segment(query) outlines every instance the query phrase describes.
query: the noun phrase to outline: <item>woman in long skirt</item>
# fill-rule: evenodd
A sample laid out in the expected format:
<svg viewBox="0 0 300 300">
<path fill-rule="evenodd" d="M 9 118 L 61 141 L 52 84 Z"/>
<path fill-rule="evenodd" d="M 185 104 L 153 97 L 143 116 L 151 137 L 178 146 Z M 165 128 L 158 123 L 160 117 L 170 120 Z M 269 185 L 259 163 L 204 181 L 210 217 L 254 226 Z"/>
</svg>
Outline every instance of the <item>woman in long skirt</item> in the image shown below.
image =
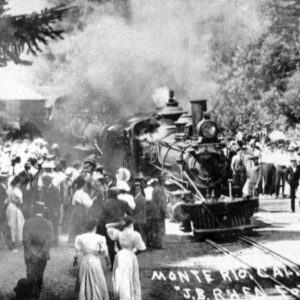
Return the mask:
<svg viewBox="0 0 300 300">
<path fill-rule="evenodd" d="M 13 246 L 12 248 L 14 249 L 21 244 L 22 240 L 22 233 L 25 220 L 23 215 L 19 207 L 22 203 L 22 192 L 19 187 L 20 187 L 20 179 L 17 175 L 12 181 L 10 185 L 11 186 L 7 193 L 7 197 L 8 205 L 6 211 L 6 215 L 11 234 L 11 238 Z"/>
<path fill-rule="evenodd" d="M 86 229 L 88 232 L 77 236 L 75 242 L 75 250 L 76 252 L 73 265 L 76 266 L 79 258 L 79 270 L 75 292 L 78 300 L 109 300 L 109 296 L 106 282 L 101 262 L 100 255 L 105 257 L 107 268 L 110 267 L 108 252 L 105 237 L 98 234 L 96 234 L 97 220 L 92 219 L 87 222 Z"/>
<path fill-rule="evenodd" d="M 115 226 L 120 223 L 108 224 L 106 225 L 108 234 L 111 239 L 119 242 L 121 249 L 116 255 L 113 268 L 113 283 L 115 300 L 141 300 L 141 289 L 139 275 L 139 268 L 137 258 L 135 253 L 138 251 L 144 251 L 146 248 L 145 244 L 142 239 L 140 233 L 133 230 L 133 219 L 130 217 L 125 217 L 121 223 L 121 225 L 125 228 L 121 231 L 115 228 Z"/>
</svg>

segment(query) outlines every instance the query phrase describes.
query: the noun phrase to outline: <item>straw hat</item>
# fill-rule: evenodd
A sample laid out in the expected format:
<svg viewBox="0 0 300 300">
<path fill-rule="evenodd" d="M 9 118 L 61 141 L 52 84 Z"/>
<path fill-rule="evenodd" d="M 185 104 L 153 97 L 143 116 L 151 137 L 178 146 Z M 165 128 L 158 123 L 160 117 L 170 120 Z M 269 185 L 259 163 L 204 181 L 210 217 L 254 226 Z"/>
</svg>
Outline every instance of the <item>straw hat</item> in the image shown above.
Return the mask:
<svg viewBox="0 0 300 300">
<path fill-rule="evenodd" d="M 130 171 L 126 168 L 119 168 L 116 173 L 116 179 L 120 181 L 123 181 L 128 182 L 131 176 L 131 175 Z"/>
</svg>

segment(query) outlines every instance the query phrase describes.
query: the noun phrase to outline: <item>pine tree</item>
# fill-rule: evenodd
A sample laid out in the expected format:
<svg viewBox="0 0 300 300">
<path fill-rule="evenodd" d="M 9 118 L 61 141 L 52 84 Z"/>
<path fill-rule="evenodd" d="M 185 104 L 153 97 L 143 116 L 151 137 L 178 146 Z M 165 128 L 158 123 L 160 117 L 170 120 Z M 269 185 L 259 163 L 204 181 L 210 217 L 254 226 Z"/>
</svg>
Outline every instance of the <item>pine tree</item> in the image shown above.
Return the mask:
<svg viewBox="0 0 300 300">
<path fill-rule="evenodd" d="M 5 0 L 0 0 L 0 66 L 5 66 L 10 60 L 17 64 L 27 64 L 30 62 L 20 59 L 21 54 L 25 52 L 35 55 L 39 52 L 41 52 L 41 45 L 47 45 L 49 40 L 63 38 L 63 30 L 57 27 L 56 25 L 71 8 L 69 7 L 60 5 L 53 8 L 47 9 L 47 8 L 38 13 L 27 14 L 15 16 L 8 14 L 6 9 L 7 1 Z"/>
</svg>

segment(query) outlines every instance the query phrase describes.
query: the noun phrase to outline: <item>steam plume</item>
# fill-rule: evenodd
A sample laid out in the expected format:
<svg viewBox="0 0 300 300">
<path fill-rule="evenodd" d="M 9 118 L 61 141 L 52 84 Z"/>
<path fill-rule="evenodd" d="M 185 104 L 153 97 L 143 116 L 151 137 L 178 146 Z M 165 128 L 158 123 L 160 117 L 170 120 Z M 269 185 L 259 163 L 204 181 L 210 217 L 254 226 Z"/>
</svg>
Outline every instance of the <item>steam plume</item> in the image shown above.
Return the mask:
<svg viewBox="0 0 300 300">
<path fill-rule="evenodd" d="M 86 4 L 88 1 L 79 1 L 84 9 L 79 21 L 83 25 L 66 35 L 65 40 L 50 44 L 49 52 L 34 62 L 35 85 L 40 85 L 40 91 L 52 98 L 61 95 L 72 95 L 72 107 L 76 108 L 85 101 L 85 106 L 92 102 L 96 103 L 102 118 L 110 116 L 114 119 L 140 111 L 154 110 L 155 105 L 152 100 L 152 96 L 158 88 L 166 87 L 174 89 L 176 97 L 184 108 L 188 106 L 188 100 L 199 98 L 213 98 L 217 87 L 211 75 L 212 45 L 219 47 L 221 51 L 230 51 L 240 43 L 246 43 L 260 36 L 267 26 L 266 20 L 260 16 L 260 0 L 211 0 L 133 0 L 126 3 L 127 14 L 124 14 L 124 4 L 121 8 L 115 2 L 100 4 Z M 92 9 L 86 8 L 92 5 Z"/>
</svg>

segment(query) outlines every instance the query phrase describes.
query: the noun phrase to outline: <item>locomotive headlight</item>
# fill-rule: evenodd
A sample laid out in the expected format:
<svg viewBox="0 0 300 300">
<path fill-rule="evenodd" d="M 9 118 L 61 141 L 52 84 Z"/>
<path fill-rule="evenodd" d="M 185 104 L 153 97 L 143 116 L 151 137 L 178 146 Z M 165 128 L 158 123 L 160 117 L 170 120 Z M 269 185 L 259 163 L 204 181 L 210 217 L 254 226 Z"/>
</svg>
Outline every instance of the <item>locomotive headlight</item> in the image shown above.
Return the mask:
<svg viewBox="0 0 300 300">
<path fill-rule="evenodd" d="M 216 138 L 216 137 L 218 133 L 217 125 L 212 121 L 208 120 L 204 120 L 200 122 L 198 126 L 200 135 L 207 139 L 212 139 Z"/>
</svg>

